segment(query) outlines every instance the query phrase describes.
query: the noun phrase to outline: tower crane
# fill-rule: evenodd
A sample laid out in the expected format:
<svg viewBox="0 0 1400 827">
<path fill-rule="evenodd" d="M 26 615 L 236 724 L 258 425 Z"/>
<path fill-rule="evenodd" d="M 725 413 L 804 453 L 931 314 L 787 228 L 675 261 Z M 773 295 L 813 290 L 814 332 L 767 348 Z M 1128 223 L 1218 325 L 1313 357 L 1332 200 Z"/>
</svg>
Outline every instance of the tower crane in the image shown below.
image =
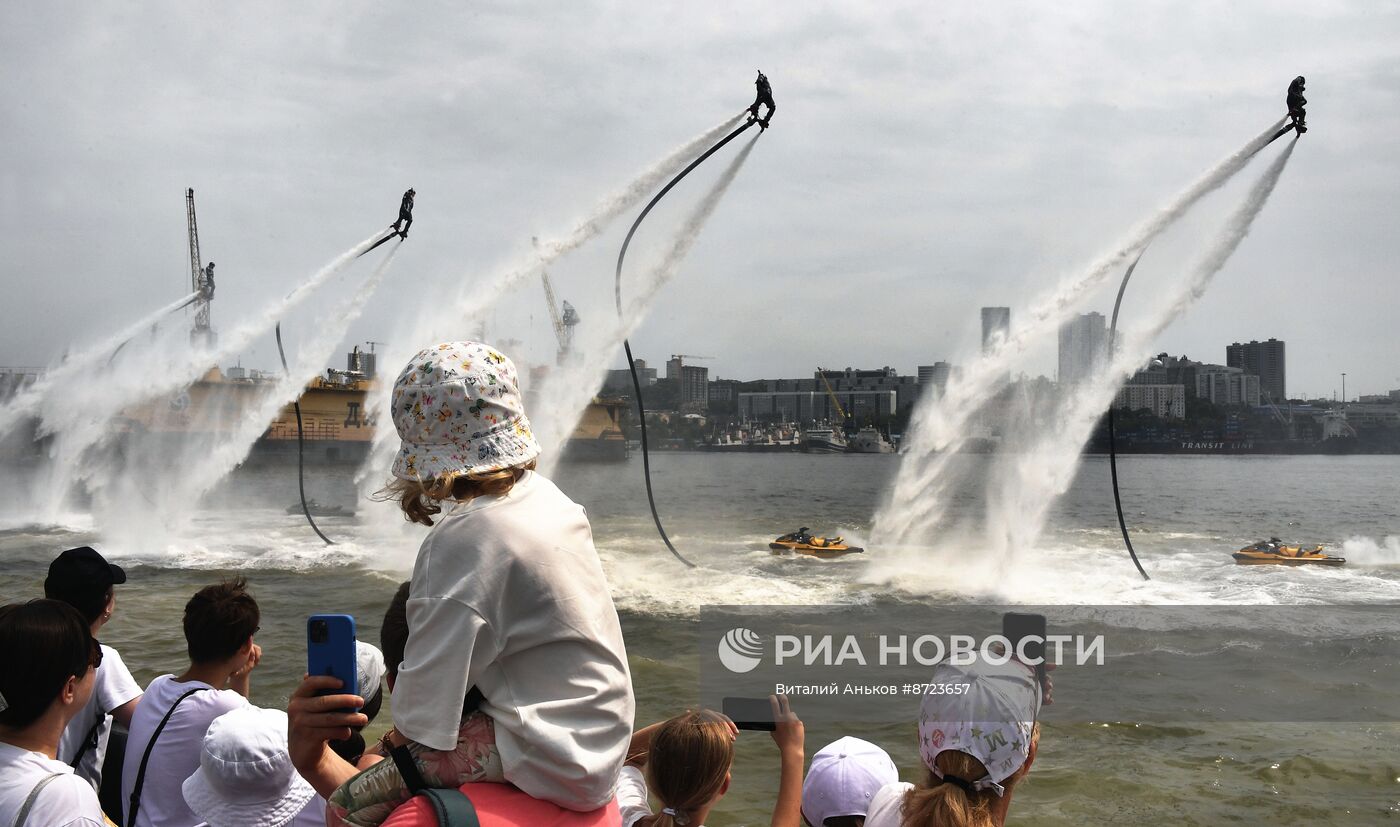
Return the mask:
<svg viewBox="0 0 1400 827">
<path fill-rule="evenodd" d="M 191 289 L 200 295 L 195 302 L 195 319 L 191 334 L 192 343 L 207 345 L 213 345 L 215 336 L 210 326 L 210 304 L 213 294 L 213 262 L 207 268 L 202 264 L 199 244 L 193 188 L 187 188 L 186 196 L 187 216 L 187 229 L 189 242 L 191 269 Z"/>
</svg>

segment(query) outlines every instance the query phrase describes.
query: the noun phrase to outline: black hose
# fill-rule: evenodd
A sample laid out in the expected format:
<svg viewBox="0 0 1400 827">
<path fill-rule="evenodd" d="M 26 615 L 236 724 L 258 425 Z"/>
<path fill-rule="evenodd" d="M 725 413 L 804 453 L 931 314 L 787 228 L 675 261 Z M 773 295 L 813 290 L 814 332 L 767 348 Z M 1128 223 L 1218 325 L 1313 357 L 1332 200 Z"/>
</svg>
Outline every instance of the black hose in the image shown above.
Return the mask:
<svg viewBox="0 0 1400 827">
<path fill-rule="evenodd" d="M 664 527 L 655 502 L 649 463 L 649 447 L 641 385 L 630 346 L 630 340 L 625 338 L 623 343 L 635 394 L 639 423 L 645 484 L 650 510 L 660 536 L 667 548 L 673 556 L 688 567 L 695 568 L 695 564 L 687 559 L 675 548 Z M 752 118 L 720 140 L 681 171 L 646 205 L 629 230 L 619 253 L 615 274 L 615 299 L 618 318 L 622 318 L 621 276 L 624 259 L 631 241 L 641 222 L 653 208 L 675 185 L 700 164 L 756 122 Z"/>
<path fill-rule="evenodd" d="M 1130 538 L 1122 508 L 1116 463 L 1116 446 L 1114 413 L 1115 403 L 1110 403 L 1107 421 L 1108 426 L 1110 470 L 1117 518 L 1126 548 L 1134 564 L 1145 581 L 1151 579 L 1138 559 Z M 1108 357 L 1111 361 L 1113 357 L 1117 321 L 1122 300 L 1128 282 L 1143 254 L 1145 247 L 1126 271 L 1116 298 L 1111 321 L 1108 342 Z"/>
<path fill-rule="evenodd" d="M 297 427 L 298 486 L 301 506 L 306 519 L 308 523 L 319 537 L 328 545 L 336 544 L 327 537 L 317 525 L 309 510 L 304 488 L 304 443 L 303 420 L 298 398 L 293 401 Z M 276 341 L 282 366 L 286 375 L 290 378 L 291 374 L 285 356 L 280 329 L 280 321 L 275 326 Z"/>
</svg>

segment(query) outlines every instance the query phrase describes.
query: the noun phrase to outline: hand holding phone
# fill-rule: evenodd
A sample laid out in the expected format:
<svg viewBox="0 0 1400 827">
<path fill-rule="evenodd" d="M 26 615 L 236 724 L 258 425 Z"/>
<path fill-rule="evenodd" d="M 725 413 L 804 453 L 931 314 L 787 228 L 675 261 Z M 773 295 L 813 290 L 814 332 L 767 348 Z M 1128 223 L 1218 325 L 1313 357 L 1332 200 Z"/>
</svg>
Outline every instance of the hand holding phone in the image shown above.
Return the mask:
<svg viewBox="0 0 1400 827">
<path fill-rule="evenodd" d="M 1047 621 L 1043 614 L 1008 612 L 1003 615 L 1003 635 L 1010 643 L 1012 650 L 1010 654 L 1020 660 L 1022 654 L 1029 660 L 1040 660 L 1033 667 L 1043 695 L 1048 695 L 1048 670 L 1045 661 L 1045 640 L 1047 632 Z"/>
<path fill-rule="evenodd" d="M 725 697 L 722 701 L 722 713 L 731 720 L 739 730 L 773 731 L 777 728 L 772 703 L 769 698 Z"/>
<path fill-rule="evenodd" d="M 318 694 L 324 695 L 339 694 L 359 695 L 358 682 L 355 624 L 353 616 L 342 614 L 318 614 L 309 617 L 307 623 L 308 674 L 314 676 L 331 676 L 343 682 L 340 689 L 322 689 Z"/>
</svg>

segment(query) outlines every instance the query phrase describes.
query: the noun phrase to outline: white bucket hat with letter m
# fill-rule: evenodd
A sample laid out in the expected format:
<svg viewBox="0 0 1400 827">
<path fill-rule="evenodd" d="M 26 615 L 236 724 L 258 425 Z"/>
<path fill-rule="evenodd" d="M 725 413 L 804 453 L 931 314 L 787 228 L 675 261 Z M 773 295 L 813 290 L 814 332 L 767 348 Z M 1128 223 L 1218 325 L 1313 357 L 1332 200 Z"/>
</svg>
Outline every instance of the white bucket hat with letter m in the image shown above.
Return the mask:
<svg viewBox="0 0 1400 827">
<path fill-rule="evenodd" d="M 444 482 L 462 475 L 479 474 L 522 465 L 537 457 L 541 450 L 524 412 L 517 371 L 511 360 L 491 346 L 476 342 L 445 342 L 420 351 L 397 378 L 392 393 L 393 422 L 403 443 L 391 471 L 398 478 L 420 482 L 434 479 Z"/>
</svg>

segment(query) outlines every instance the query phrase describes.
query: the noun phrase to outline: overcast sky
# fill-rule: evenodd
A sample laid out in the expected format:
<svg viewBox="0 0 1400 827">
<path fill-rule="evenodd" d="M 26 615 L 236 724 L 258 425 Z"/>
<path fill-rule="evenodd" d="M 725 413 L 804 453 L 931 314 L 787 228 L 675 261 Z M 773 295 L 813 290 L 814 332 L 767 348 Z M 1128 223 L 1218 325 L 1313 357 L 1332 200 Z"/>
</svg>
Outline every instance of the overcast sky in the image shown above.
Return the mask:
<svg viewBox="0 0 1400 827">
<path fill-rule="evenodd" d="M 189 291 L 183 190 L 196 189 L 203 256 L 219 263 L 215 327 L 267 302 L 393 217 L 404 188 L 418 189 L 417 221 L 381 293 L 346 341 L 381 339 L 456 283 L 487 279 L 538 235 L 561 235 L 596 202 L 668 151 L 752 102 L 755 68 L 769 74 L 780 109 L 680 273 L 635 337 L 633 350 L 659 364 L 671 352 L 712 355 L 712 377 L 808 376 L 815 366 L 914 367 L 959 356 L 977 338 L 980 305 L 1017 305 L 1088 263 L 1194 177 L 1283 115 L 1286 83 L 1306 74 L 1311 128 L 1251 234 L 1196 308 L 1164 333 L 1157 348 L 1220 363 L 1231 340 L 1286 339 L 1289 394 L 1331 395 L 1345 370 L 1349 395 L 1400 388 L 1400 218 L 1400 5 L 1313 2 L 900 4 L 500 3 L 26 3 L 9 8 L 1 31 L 0 208 L 8 234 L 0 261 L 0 365 L 37 364 Z M 610 309 L 612 267 L 626 221 L 555 268 L 556 290 L 579 307 L 585 323 Z M 525 359 L 546 360 L 553 351 L 541 289 L 531 282 L 489 316 L 488 338 L 524 340 Z M 1143 259 L 1142 279 L 1166 279 L 1182 268 L 1261 164 Z M 643 229 L 642 249 L 664 245 L 669 224 L 706 186 L 697 173 Z M 274 367 L 272 341 L 243 355 L 246 366 Z M 290 331 L 317 322 L 313 307 L 288 322 Z M 1087 309 L 1110 310 L 1111 294 Z"/>
</svg>

